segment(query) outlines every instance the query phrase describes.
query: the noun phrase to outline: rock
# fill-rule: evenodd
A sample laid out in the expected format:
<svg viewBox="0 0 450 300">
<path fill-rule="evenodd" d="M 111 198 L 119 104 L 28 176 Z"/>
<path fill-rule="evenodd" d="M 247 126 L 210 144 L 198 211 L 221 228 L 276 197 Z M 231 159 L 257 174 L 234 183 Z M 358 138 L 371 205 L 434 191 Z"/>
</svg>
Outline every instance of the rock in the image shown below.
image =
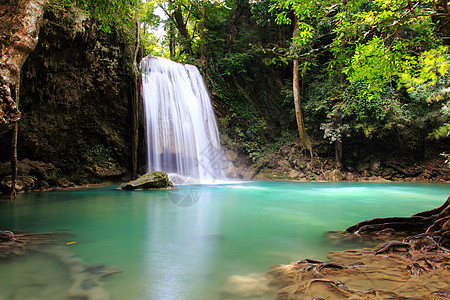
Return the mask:
<svg viewBox="0 0 450 300">
<path fill-rule="evenodd" d="M 256 180 L 266 180 L 270 179 L 270 173 L 272 172 L 267 172 L 263 171 L 263 172 L 258 173 L 251 179 Z"/>
<path fill-rule="evenodd" d="M 115 163 L 111 163 L 109 164 L 105 164 L 101 165 L 97 164 L 93 164 L 92 166 L 87 166 L 86 169 L 87 170 L 91 172 L 97 176 L 101 178 L 115 177 L 120 176 L 124 176 L 127 171 L 124 167 L 120 166 Z"/>
<path fill-rule="evenodd" d="M 16 181 L 15 188 L 16 186 L 17 191 L 26 191 L 32 189 L 35 185 L 36 180 L 31 177 L 27 176 L 17 176 Z M 12 183 L 12 177 L 13 176 L 9 175 L 5 177 L 4 177 L 0 184 L 0 190 L 8 191 L 11 189 Z"/>
<path fill-rule="evenodd" d="M 302 174 L 296 170 L 291 170 L 288 174 L 288 178 L 293 179 L 298 177 Z"/>
<path fill-rule="evenodd" d="M 279 161 L 279 164 L 281 167 L 290 168 L 290 164 L 288 160 L 284 159 L 283 159 Z"/>
<path fill-rule="evenodd" d="M 41 161 L 33 161 L 26 158 L 18 162 L 17 167 L 18 178 L 16 182 L 16 187 L 19 191 L 23 191 L 38 188 L 49 188 L 48 180 L 52 181 L 56 184 L 57 181 L 60 176 L 56 173 L 54 164 L 49 163 L 45 163 Z M 9 191 L 11 184 L 11 162 L 0 163 L 0 178 L 4 177 L 1 184 L 1 189 L 5 191 Z"/>
<path fill-rule="evenodd" d="M 165 172 L 159 171 L 154 172 L 150 172 L 143 175 L 136 180 L 121 184 L 117 189 L 121 190 L 152 189 L 169 189 L 173 188 L 173 183 L 169 180 L 168 176 Z"/>
<path fill-rule="evenodd" d="M 381 165 L 381 161 L 380 158 L 376 157 L 375 157 L 371 159 L 370 160 L 370 170 L 373 171 L 377 171 L 379 170 Z"/>
<path fill-rule="evenodd" d="M 393 168 L 387 168 L 385 169 L 384 169 L 381 175 L 382 175 L 382 177 L 386 178 L 390 178 L 397 173 Z"/>
<path fill-rule="evenodd" d="M 257 172 L 258 171 L 256 167 L 252 166 L 249 168 L 245 168 L 241 170 L 239 170 L 239 172 L 242 176 L 243 179 L 253 179 Z"/>
<path fill-rule="evenodd" d="M 349 181 L 357 181 L 357 177 L 354 173 L 350 172 L 347 172 L 345 177 L 347 177 L 345 178 Z"/>
<path fill-rule="evenodd" d="M 267 274 L 257 274 L 253 273 L 245 276 L 236 275 L 230 276 L 227 280 L 223 290 L 224 293 L 232 296 L 238 298 L 243 298 L 260 297 L 268 294 L 272 292 L 273 288 L 270 286 L 271 276 Z"/>
<path fill-rule="evenodd" d="M 326 171 L 325 174 L 327 180 L 330 181 L 342 181 L 345 177 L 343 173 L 339 170 L 336 169 L 331 171 Z"/>
<path fill-rule="evenodd" d="M 356 168 L 359 173 L 363 173 L 362 172 L 369 169 L 370 168 L 370 164 L 366 162 L 362 163 L 359 163 L 356 167 Z"/>
<path fill-rule="evenodd" d="M 363 172 L 362 170 L 361 176 L 364 177 L 370 177 L 371 175 L 370 171 L 368 170 L 364 170 Z"/>
<path fill-rule="evenodd" d="M 238 154 L 234 151 L 230 150 L 226 150 L 224 160 L 223 158 L 224 170 L 225 176 L 228 178 L 234 178 L 232 179 L 242 178 L 238 172 L 237 167 L 236 169 L 235 163 L 238 159 Z"/>
<path fill-rule="evenodd" d="M 238 157 L 238 153 L 235 151 L 230 149 L 226 149 L 224 152 L 226 158 L 232 162 L 233 162 L 237 161 Z"/>
</svg>

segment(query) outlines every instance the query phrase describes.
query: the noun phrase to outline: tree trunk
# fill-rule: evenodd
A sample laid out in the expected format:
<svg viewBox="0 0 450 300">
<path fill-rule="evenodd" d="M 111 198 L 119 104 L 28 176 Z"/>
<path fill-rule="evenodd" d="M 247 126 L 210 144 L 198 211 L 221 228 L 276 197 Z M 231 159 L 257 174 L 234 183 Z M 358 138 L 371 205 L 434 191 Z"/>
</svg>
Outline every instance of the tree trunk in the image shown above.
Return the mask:
<svg viewBox="0 0 450 300">
<path fill-rule="evenodd" d="M 169 45 L 170 57 L 172 60 L 175 56 L 175 35 L 174 28 L 173 24 L 170 24 L 168 35 L 169 35 Z"/>
<path fill-rule="evenodd" d="M 344 169 L 344 165 L 342 159 L 343 151 L 343 147 L 342 140 L 337 140 L 335 143 L 335 155 L 337 166 L 340 170 L 342 170 Z"/>
<path fill-rule="evenodd" d="M 299 64 L 299 60 L 294 58 L 293 63 L 293 89 L 295 110 L 298 129 L 301 140 L 303 144 L 310 152 L 311 160 L 313 159 L 313 153 L 311 140 L 305 129 L 304 121 L 302 113 L 301 104 L 301 99 L 299 81 L 299 70 L 298 72 Z M 295 19 L 295 23 L 293 37 L 294 38 L 298 37 L 298 22 L 296 17 Z"/>
<path fill-rule="evenodd" d="M 22 66 L 29 54 L 36 46 L 41 22 L 47 0 L 0 0 L 0 37 L 0 118 L 0 134 L 10 129 L 13 123 L 20 119 L 21 115 L 15 102 L 11 96 L 10 87 L 16 85 L 19 79 L 19 73 Z"/>
<path fill-rule="evenodd" d="M 136 4 L 135 18 L 136 28 L 136 46 L 133 63 L 135 76 L 134 80 L 135 84 L 134 95 L 132 103 L 132 175 L 133 179 L 137 178 L 138 151 L 138 146 L 139 136 L 138 129 L 139 111 L 138 107 L 139 103 L 139 86 L 140 75 L 137 62 L 137 58 L 139 49 L 140 41 L 139 15 L 138 4 Z"/>
<path fill-rule="evenodd" d="M 343 112 L 339 109 L 335 112 L 334 117 L 334 124 L 336 127 L 341 129 L 341 131 L 337 138 L 336 142 L 335 143 L 335 155 L 337 166 L 340 170 L 344 170 L 345 167 L 342 160 L 343 158 L 343 144 L 344 130 L 343 126 L 342 121 Z"/>
<path fill-rule="evenodd" d="M 17 169 L 17 152 L 18 130 L 18 122 L 14 122 L 14 128 L 12 134 L 12 139 L 11 146 L 12 144 L 11 155 L 11 172 L 12 176 L 11 183 L 11 188 L 9 196 L 10 200 L 14 200 L 16 197 L 16 191 Z M 19 79 L 15 87 L 15 92 L 16 104 L 18 107 L 20 96 L 19 98 L 20 88 L 20 73 L 19 75 Z"/>
<path fill-rule="evenodd" d="M 450 45 L 450 7 L 447 0 L 438 0 L 434 2 L 433 7 L 435 14 L 432 18 L 432 20 L 436 25 L 437 30 L 441 33 L 443 39 L 443 43 L 446 45 Z"/>
<path fill-rule="evenodd" d="M 177 29 L 182 39 L 183 50 L 189 55 L 192 55 L 191 39 L 185 23 L 183 19 L 182 12 L 180 7 L 178 7 L 173 13 L 173 18 L 175 21 Z"/>
</svg>

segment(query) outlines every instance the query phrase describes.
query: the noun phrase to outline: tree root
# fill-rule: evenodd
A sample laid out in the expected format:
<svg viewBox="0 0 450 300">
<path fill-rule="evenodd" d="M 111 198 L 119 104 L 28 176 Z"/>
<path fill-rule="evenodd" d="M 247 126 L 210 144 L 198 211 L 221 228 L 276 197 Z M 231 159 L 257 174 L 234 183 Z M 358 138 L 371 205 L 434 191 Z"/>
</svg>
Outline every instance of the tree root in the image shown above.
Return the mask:
<svg viewBox="0 0 450 300">
<path fill-rule="evenodd" d="M 392 253 L 399 252 L 408 252 L 411 246 L 409 243 L 407 243 L 396 241 L 390 241 L 385 243 L 380 247 L 372 251 L 373 255 L 384 254 L 388 252 L 394 252 Z"/>
<path fill-rule="evenodd" d="M 329 253 L 330 263 L 311 259 L 304 259 L 287 266 L 275 266 L 270 273 L 273 277 L 272 284 L 280 288 L 277 299 L 361 299 L 445 299 L 450 297 L 450 253 L 449 249 L 450 235 L 450 196 L 443 205 L 437 208 L 417 214 L 407 218 L 387 218 L 364 221 L 350 227 L 341 236 L 347 239 L 349 235 L 375 240 L 382 238 L 391 238 L 395 234 L 401 240 L 388 240 L 378 247 L 372 250 L 355 250 Z"/>
</svg>

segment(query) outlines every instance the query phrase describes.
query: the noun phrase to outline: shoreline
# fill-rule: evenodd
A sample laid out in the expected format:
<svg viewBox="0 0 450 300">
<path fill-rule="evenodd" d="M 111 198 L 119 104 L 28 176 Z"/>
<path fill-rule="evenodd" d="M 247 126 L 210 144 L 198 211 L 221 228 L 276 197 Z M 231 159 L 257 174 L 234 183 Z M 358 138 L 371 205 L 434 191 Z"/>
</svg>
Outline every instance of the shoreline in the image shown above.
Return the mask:
<svg viewBox="0 0 450 300">
<path fill-rule="evenodd" d="M 395 183 L 427 184 L 425 183 L 434 184 L 450 184 L 450 180 L 446 181 L 441 180 L 437 181 L 429 180 L 408 180 L 408 178 L 405 180 L 390 180 L 383 178 L 372 179 L 368 178 L 361 178 L 357 180 L 341 180 L 337 181 L 325 180 L 315 180 L 295 179 L 281 178 L 279 179 L 229 179 L 231 180 L 251 182 L 262 181 L 280 181 L 302 183 L 382 183 L 386 184 Z M 80 185 L 76 185 L 64 187 L 60 186 L 53 187 L 46 189 L 34 189 L 17 191 L 17 194 L 21 194 L 33 192 L 40 192 L 63 191 L 68 191 L 72 190 L 85 189 L 98 188 L 117 185 L 118 186 L 124 182 L 119 181 L 117 182 L 109 181 L 105 181 L 98 183 L 91 183 Z M 8 200 L 10 199 L 4 199 L 4 197 L 8 197 L 8 193 L 0 193 L 0 201 Z"/>
</svg>

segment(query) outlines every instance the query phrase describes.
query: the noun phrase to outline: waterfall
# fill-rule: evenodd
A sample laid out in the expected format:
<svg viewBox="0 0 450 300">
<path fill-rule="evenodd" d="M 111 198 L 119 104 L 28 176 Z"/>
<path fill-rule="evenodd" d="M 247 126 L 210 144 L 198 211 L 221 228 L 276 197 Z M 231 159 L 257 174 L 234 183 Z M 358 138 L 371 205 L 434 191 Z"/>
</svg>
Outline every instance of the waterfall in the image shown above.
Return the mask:
<svg viewBox="0 0 450 300">
<path fill-rule="evenodd" d="M 178 63 L 164 58 L 154 57 L 146 57 L 141 61 L 142 79 L 142 92 L 145 110 L 148 166 L 148 171 L 164 171 L 168 173 L 170 178 L 175 184 L 188 183 L 211 183 L 218 179 L 225 179 L 223 168 L 223 160 L 216 121 L 208 92 L 202 77 L 195 66 Z"/>
</svg>

